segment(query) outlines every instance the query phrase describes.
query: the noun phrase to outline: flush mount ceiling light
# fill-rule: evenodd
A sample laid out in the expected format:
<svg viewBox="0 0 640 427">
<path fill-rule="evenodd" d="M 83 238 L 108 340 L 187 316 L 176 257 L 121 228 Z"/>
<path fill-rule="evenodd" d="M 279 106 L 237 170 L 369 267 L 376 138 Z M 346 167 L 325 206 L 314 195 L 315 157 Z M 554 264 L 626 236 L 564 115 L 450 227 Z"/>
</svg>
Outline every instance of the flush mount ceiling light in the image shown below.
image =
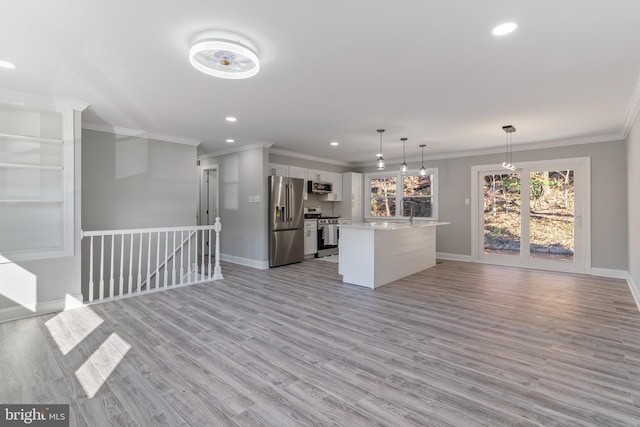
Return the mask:
<svg viewBox="0 0 640 427">
<path fill-rule="evenodd" d="M 401 166 L 400 170 L 402 174 L 407 174 L 408 170 L 408 166 L 406 163 L 406 153 L 405 151 L 407 138 L 401 138 L 401 140 L 403 144 L 403 162 L 401 165 Z"/>
<path fill-rule="evenodd" d="M 213 39 L 204 41 L 197 43 L 190 49 L 189 58 L 190 62 L 195 68 L 204 73 L 216 77 L 228 79 L 242 79 L 251 77 L 258 73 L 259 69 L 259 59 L 255 52 L 249 48 L 239 43 L 221 39 Z"/>
<path fill-rule="evenodd" d="M 335 141 L 330 142 L 330 145 L 333 146 L 338 146 L 339 144 L 339 142 Z"/>
<path fill-rule="evenodd" d="M 492 30 L 492 34 L 496 36 L 501 36 L 509 34 L 516 30 L 518 26 L 518 24 L 514 22 L 507 22 L 509 23 L 504 23 L 497 26 Z"/>
<path fill-rule="evenodd" d="M 385 168 L 385 163 L 382 152 L 382 134 L 386 131 L 383 129 L 378 129 L 377 131 L 380 135 L 380 150 L 378 154 L 376 155 L 377 159 L 376 161 L 377 169 L 380 170 L 384 170 Z"/>
<path fill-rule="evenodd" d="M 233 143 L 235 142 L 234 139 L 226 139 L 226 142 L 229 143 Z"/>
<path fill-rule="evenodd" d="M 7 61 L 1 60 L 0 61 L 0 68 L 10 69 L 14 69 L 16 68 L 15 64 L 12 63 Z"/>
<path fill-rule="evenodd" d="M 516 131 L 515 127 L 511 125 L 506 125 L 501 128 L 506 132 L 506 145 L 505 162 L 502 163 L 503 168 L 513 171 L 515 167 L 512 163 L 512 133 Z"/>
<path fill-rule="evenodd" d="M 237 118 L 236 117 L 228 116 L 230 117 L 226 117 L 225 120 L 229 122 L 236 122 L 237 120 Z"/>
</svg>

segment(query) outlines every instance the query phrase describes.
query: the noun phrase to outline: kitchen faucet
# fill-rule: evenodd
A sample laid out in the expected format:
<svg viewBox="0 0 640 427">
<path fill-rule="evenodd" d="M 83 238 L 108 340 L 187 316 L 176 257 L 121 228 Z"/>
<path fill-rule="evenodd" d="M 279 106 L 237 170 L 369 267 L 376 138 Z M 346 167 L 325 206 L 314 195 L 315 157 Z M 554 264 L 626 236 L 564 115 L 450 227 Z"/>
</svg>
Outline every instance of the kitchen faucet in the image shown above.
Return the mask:
<svg viewBox="0 0 640 427">
<path fill-rule="evenodd" d="M 414 221 L 414 206 L 416 203 L 416 202 L 412 200 L 408 200 L 406 201 L 410 203 L 410 213 L 409 222 L 412 224 Z M 405 200 L 405 198 L 401 198 L 401 206 Z"/>
</svg>

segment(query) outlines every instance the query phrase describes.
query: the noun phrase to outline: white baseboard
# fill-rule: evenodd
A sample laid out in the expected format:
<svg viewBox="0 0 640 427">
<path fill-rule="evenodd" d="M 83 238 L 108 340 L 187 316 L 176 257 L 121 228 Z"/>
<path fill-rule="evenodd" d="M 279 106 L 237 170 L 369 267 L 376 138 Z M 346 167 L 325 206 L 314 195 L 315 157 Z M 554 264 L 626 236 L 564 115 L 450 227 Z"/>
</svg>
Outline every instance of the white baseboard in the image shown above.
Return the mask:
<svg viewBox="0 0 640 427">
<path fill-rule="evenodd" d="M 436 254 L 436 258 L 438 259 L 456 261 L 471 262 L 472 260 L 471 256 L 467 255 L 454 254 L 437 252 Z"/>
<path fill-rule="evenodd" d="M 0 322 L 4 322 L 9 321 L 56 312 L 79 307 L 83 305 L 83 298 L 81 292 L 80 294 L 68 295 L 64 298 L 60 299 L 41 302 L 34 304 L 30 304 L 0 309 Z"/>
<path fill-rule="evenodd" d="M 633 279 L 629 273 L 627 273 L 626 276 L 627 283 L 632 294 L 637 307 L 640 312 L 640 288 L 634 283 Z"/>
<path fill-rule="evenodd" d="M 619 270 L 602 268 L 598 268 L 592 267 L 591 270 L 591 275 L 596 276 L 611 278 L 622 279 L 627 279 L 628 273 L 623 270 Z"/>
<path fill-rule="evenodd" d="M 226 254 L 220 254 L 220 260 L 246 266 L 258 269 L 265 270 L 269 268 L 269 264 L 268 261 L 262 261 L 240 257 L 230 255 Z"/>
</svg>

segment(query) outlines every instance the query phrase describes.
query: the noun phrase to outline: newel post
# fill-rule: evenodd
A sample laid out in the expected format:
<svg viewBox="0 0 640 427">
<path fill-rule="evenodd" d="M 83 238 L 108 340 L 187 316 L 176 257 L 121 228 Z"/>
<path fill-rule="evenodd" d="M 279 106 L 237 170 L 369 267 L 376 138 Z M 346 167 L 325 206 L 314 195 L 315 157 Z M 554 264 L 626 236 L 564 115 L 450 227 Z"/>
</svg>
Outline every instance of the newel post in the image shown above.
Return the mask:
<svg viewBox="0 0 640 427">
<path fill-rule="evenodd" d="M 216 234 L 215 249 L 215 256 L 214 273 L 213 280 L 220 280 L 224 278 L 221 271 L 220 260 L 220 237 L 221 225 L 220 218 L 216 217 L 214 226 L 214 230 Z"/>
</svg>

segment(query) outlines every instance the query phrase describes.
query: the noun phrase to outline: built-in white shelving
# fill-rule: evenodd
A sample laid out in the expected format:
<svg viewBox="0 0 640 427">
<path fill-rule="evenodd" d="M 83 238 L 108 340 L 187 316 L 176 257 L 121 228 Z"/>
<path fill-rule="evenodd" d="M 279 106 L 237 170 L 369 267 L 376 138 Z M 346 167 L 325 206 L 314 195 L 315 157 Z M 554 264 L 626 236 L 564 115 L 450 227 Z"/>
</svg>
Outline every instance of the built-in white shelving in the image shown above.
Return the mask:
<svg viewBox="0 0 640 427">
<path fill-rule="evenodd" d="M 17 134 L 3 133 L 0 132 L 0 141 L 7 140 L 14 140 L 18 141 L 39 143 L 46 144 L 57 144 L 59 145 L 63 143 L 63 140 L 59 139 L 48 138 L 33 136 Z"/>
</svg>

